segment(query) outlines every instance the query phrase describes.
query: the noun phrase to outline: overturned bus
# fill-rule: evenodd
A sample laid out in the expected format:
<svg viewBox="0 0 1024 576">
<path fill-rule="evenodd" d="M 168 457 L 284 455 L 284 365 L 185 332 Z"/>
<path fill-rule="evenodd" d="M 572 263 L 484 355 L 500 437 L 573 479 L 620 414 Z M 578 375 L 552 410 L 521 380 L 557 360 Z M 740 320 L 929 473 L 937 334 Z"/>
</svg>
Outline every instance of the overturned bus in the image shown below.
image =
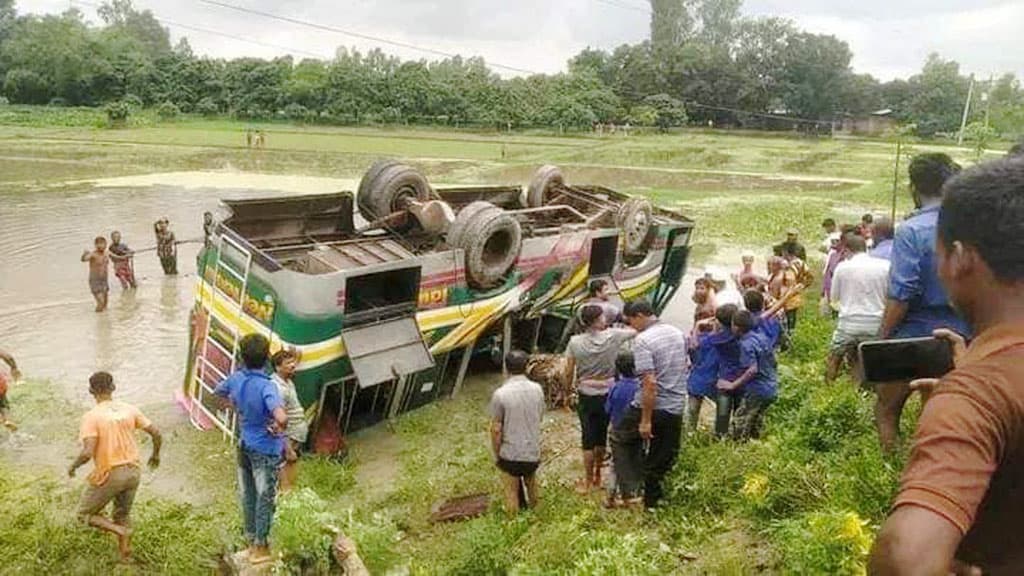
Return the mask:
<svg viewBox="0 0 1024 576">
<path fill-rule="evenodd" d="M 561 352 L 572 330 L 574 315 L 592 279 L 606 279 L 614 299 L 648 298 L 659 313 L 673 297 L 685 272 L 692 222 L 683 216 L 599 186 L 568 185 L 558 167 L 546 166 L 537 171 L 529 185 L 433 188 L 419 171 L 395 161 L 378 161 L 366 172 L 356 192 L 223 202 L 231 214 L 216 225 L 199 255 L 188 362 L 181 398 L 194 424 L 234 435 L 236 417 L 213 399 L 213 388 L 235 369 L 238 344 L 244 334 L 258 332 L 268 336 L 274 350 L 292 346 L 302 354 L 294 382 L 311 424 L 310 442 L 319 452 L 336 450 L 344 434 L 458 393 L 473 355 L 519 348 L 533 352 Z"/>
</svg>

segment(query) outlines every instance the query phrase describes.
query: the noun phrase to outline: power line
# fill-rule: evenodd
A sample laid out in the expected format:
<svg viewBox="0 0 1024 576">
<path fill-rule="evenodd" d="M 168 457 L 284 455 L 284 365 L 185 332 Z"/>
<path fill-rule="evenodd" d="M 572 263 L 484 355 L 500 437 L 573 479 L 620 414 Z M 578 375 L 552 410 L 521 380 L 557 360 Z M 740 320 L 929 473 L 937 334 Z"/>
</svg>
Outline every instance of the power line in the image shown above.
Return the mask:
<svg viewBox="0 0 1024 576">
<path fill-rule="evenodd" d="M 400 41 L 392 40 L 331 26 L 249 8 L 215 0 L 198 0 L 199 2 L 224 8 L 244 13 L 263 17 L 320 30 L 332 32 L 378 43 L 417 51 L 447 58 L 458 58 L 459 54 L 444 51 Z M 492 67 L 527 74 L 541 74 L 539 72 L 518 67 L 492 62 L 487 63 Z"/>
<path fill-rule="evenodd" d="M 195 26 L 165 19 L 153 15 L 154 19 L 162 24 L 195 32 L 203 33 L 227 38 L 260 46 L 308 56 L 319 59 L 329 59 L 327 56 L 301 49 L 274 44 L 261 41 L 246 37 Z M 69 0 L 70 5 L 81 5 L 99 9 L 100 5 L 82 0 Z"/>
</svg>

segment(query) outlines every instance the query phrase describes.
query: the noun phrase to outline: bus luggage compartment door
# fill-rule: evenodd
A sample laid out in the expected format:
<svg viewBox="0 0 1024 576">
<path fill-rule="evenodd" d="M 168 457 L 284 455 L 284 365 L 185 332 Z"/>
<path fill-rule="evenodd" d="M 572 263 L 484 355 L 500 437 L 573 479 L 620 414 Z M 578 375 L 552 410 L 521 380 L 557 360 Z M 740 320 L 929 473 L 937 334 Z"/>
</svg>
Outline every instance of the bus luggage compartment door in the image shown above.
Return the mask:
<svg viewBox="0 0 1024 576">
<path fill-rule="evenodd" d="M 361 388 L 366 388 L 430 368 L 435 365 L 424 341 L 415 318 L 418 301 L 421 267 L 406 264 L 346 278 L 344 326 L 341 335 L 352 369 Z"/>
</svg>

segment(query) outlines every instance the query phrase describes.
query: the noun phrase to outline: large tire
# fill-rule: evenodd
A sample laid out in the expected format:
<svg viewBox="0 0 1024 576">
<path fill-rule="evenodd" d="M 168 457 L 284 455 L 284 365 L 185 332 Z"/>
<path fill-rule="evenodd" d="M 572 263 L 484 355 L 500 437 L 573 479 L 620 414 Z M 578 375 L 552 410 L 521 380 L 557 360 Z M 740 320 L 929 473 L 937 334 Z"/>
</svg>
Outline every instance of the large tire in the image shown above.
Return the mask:
<svg viewBox="0 0 1024 576">
<path fill-rule="evenodd" d="M 465 272 L 468 283 L 473 287 L 479 289 L 489 289 L 499 284 L 518 259 L 522 244 L 522 232 L 519 222 L 513 215 L 503 211 L 482 210 L 473 217 L 472 221 L 460 237 L 460 246 L 465 252 Z"/>
<path fill-rule="evenodd" d="M 378 159 L 368 168 L 360 181 L 357 194 L 357 205 L 360 211 L 368 210 L 372 210 L 372 207 L 366 208 L 370 204 L 364 205 L 364 200 L 368 199 L 369 195 L 369 191 L 374 181 L 384 170 L 392 166 L 399 165 L 400 161 L 393 159 Z"/>
<path fill-rule="evenodd" d="M 460 210 L 456 215 L 454 222 L 449 226 L 446 237 L 446 241 L 449 247 L 454 248 L 459 248 L 462 236 L 469 226 L 474 220 L 475 215 L 485 210 L 491 209 L 500 211 L 500 208 L 489 202 L 483 201 L 474 201 Z"/>
<path fill-rule="evenodd" d="M 617 222 L 625 237 L 625 252 L 630 255 L 636 255 L 645 253 L 649 247 L 654 220 L 653 215 L 653 207 L 648 199 L 641 198 L 630 198 L 621 206 L 617 215 Z"/>
<path fill-rule="evenodd" d="M 536 171 L 528 187 L 527 194 L 527 206 L 533 208 L 544 206 L 554 190 L 564 186 L 564 178 L 562 172 L 557 166 L 549 165 L 544 165 Z"/>
<path fill-rule="evenodd" d="M 401 198 L 409 198 L 424 202 L 430 200 L 433 194 L 430 186 L 425 177 L 416 170 L 406 165 L 395 164 L 386 167 L 370 182 L 359 198 L 360 211 L 364 219 L 370 221 L 386 217 L 401 210 Z"/>
</svg>

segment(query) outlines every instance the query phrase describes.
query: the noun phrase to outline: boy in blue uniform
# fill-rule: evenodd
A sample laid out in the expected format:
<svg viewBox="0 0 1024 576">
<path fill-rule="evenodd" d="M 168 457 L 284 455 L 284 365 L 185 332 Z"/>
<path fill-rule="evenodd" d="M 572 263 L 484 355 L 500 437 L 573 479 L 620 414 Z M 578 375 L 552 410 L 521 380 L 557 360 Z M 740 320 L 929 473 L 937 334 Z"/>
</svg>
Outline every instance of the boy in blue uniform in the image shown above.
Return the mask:
<svg viewBox="0 0 1024 576">
<path fill-rule="evenodd" d="M 706 318 L 699 318 L 688 338 L 688 352 L 691 363 L 691 369 L 687 381 L 688 404 L 687 409 L 688 419 L 687 428 L 692 431 L 696 429 L 699 421 L 700 411 L 705 398 L 715 401 L 718 395 L 716 384 L 718 373 L 718 361 L 717 352 L 713 344 L 713 336 L 715 328 L 715 320 L 713 316 Z"/>
<path fill-rule="evenodd" d="M 739 377 L 744 371 L 741 361 L 741 352 L 738 339 L 731 329 L 734 315 L 738 312 L 738 307 L 731 304 L 719 306 L 716 312 L 716 321 L 717 329 L 710 335 L 709 342 L 715 352 L 717 363 L 716 383 L 721 380 L 733 380 Z M 729 433 L 730 420 L 739 400 L 739 394 L 735 392 L 721 392 L 720 388 L 715 392 L 716 408 L 715 433 L 719 438 Z"/>
<path fill-rule="evenodd" d="M 741 364 L 743 371 L 738 378 L 731 380 L 721 380 L 717 387 L 724 392 L 742 392 L 742 399 L 736 413 L 731 432 L 732 438 L 738 440 L 760 437 L 765 411 L 775 400 L 777 393 L 777 382 L 776 365 L 773 348 L 764 336 L 754 330 L 754 317 L 747 311 L 738 311 L 733 318 L 732 329 L 738 340 L 741 353 Z"/>
<path fill-rule="evenodd" d="M 609 492 L 606 507 L 610 508 L 635 506 L 642 503 L 639 493 L 642 471 L 627 469 L 629 460 L 614 456 L 622 452 L 616 450 L 616 428 L 620 426 L 641 384 L 636 376 L 634 358 L 632 352 L 621 352 L 616 359 L 616 380 L 609 392 L 605 404 L 605 409 L 609 417 L 611 431 L 609 436 L 613 457 L 613 468 L 608 476 Z"/>
<path fill-rule="evenodd" d="M 768 310 L 764 310 L 765 300 L 762 292 L 754 290 L 749 290 L 744 293 L 744 301 L 746 309 L 753 315 L 755 325 L 753 330 L 759 333 L 766 339 L 773 349 L 777 349 L 780 345 L 785 330 L 779 312 L 783 303 L 777 303 Z"/>
</svg>

